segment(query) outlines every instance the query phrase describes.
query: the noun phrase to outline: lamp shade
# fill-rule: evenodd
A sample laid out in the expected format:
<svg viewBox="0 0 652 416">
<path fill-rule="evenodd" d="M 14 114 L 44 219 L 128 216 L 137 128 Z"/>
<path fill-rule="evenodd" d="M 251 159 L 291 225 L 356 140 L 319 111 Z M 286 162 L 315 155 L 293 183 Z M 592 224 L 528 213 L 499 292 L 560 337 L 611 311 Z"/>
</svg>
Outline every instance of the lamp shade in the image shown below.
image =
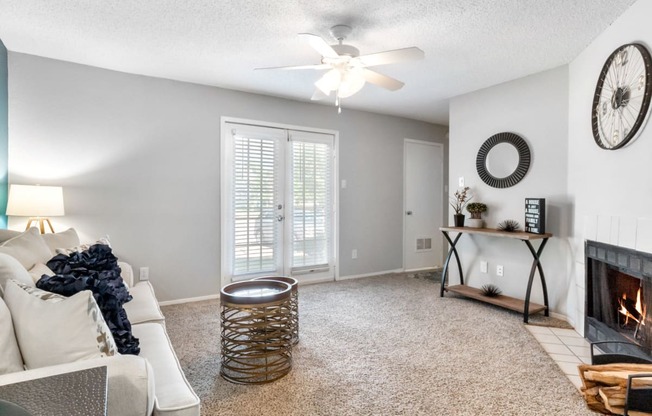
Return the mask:
<svg viewBox="0 0 652 416">
<path fill-rule="evenodd" d="M 43 217 L 60 216 L 64 215 L 64 208 L 62 187 L 58 186 L 22 185 L 11 184 L 9 191 L 7 209 L 6 214 L 10 216 Z"/>
</svg>

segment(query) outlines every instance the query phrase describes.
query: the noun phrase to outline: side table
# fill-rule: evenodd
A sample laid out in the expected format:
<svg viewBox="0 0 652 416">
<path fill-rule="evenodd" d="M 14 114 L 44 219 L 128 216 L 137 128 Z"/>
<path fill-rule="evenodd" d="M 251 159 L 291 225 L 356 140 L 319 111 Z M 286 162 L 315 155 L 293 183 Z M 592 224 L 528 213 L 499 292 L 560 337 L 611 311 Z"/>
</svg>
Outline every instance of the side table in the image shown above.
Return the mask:
<svg viewBox="0 0 652 416">
<path fill-rule="evenodd" d="M 227 284 L 221 291 L 220 297 L 221 309 L 221 364 L 220 375 L 227 381 L 244 384 L 260 384 L 274 381 L 288 374 L 292 366 L 291 285 L 277 280 L 252 280 Z"/>
</svg>

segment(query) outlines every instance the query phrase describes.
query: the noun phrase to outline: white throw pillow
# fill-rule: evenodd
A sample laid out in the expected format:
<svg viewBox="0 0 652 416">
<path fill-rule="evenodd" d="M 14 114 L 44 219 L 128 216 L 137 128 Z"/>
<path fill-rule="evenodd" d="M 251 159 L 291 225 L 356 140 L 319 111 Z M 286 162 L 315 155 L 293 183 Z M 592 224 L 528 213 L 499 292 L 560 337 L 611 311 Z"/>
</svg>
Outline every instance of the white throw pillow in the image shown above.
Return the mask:
<svg viewBox="0 0 652 416">
<path fill-rule="evenodd" d="M 57 248 L 69 248 L 74 247 L 80 245 L 80 240 L 78 235 L 75 229 L 69 228 L 68 230 L 61 232 L 57 233 L 43 234 L 42 237 L 46 244 L 49 248 L 53 257 L 56 253 Z"/>
<path fill-rule="evenodd" d="M 19 231 L 17 231 L 5 229 L 0 229 L 0 244 L 12 238 L 19 236 L 22 233 Z"/>
<path fill-rule="evenodd" d="M 34 284 L 34 285 L 41 279 L 43 275 L 53 276 L 56 274 L 43 263 L 37 263 L 34 267 L 29 270 L 30 275 Z"/>
<path fill-rule="evenodd" d="M 32 278 L 25 268 L 19 263 L 17 259 L 10 255 L 2 253 L 0 253 L 0 295 L 2 295 L 7 282 L 12 279 L 27 285 L 34 286 Z"/>
<path fill-rule="evenodd" d="M 19 348 L 16 339 L 10 312 L 3 300 L 0 297 L 0 375 L 21 371 L 23 370 L 23 362 Z"/>
<path fill-rule="evenodd" d="M 32 227 L 20 235 L 9 240 L 0 245 L 0 253 L 8 254 L 14 257 L 28 270 L 32 268 L 37 263 L 46 263 L 52 256 L 50 250 L 39 233 L 38 228 Z"/>
<path fill-rule="evenodd" d="M 114 340 L 90 291 L 82 291 L 68 298 L 38 289 L 22 286 L 13 280 L 8 282 L 5 291 L 5 301 L 11 312 L 18 344 L 27 369 L 38 368 L 53 365 L 115 355 L 117 350 Z"/>
</svg>

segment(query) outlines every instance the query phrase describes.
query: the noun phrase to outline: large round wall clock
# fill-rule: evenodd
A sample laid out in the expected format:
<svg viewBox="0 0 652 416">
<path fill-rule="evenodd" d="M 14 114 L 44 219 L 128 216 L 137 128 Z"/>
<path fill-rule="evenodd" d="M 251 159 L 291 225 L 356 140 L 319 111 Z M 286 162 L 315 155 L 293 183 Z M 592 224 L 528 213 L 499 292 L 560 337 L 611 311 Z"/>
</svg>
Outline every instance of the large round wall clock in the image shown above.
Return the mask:
<svg viewBox="0 0 652 416">
<path fill-rule="evenodd" d="M 606 61 L 599 77 L 595 92 L 592 109 L 592 125 L 593 135 L 597 145 L 604 149 L 615 150 L 623 147 L 639 133 L 646 120 L 649 108 L 652 89 L 652 59 L 647 49 L 641 44 L 632 43 L 621 46 L 612 53 Z"/>
</svg>

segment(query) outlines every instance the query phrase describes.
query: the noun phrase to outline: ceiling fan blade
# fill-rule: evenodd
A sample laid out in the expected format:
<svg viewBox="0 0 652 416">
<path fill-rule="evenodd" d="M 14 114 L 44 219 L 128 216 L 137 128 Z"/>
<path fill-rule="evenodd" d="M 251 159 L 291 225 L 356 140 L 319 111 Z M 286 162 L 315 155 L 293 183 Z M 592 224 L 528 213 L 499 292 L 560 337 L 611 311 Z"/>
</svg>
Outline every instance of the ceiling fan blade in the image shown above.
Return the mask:
<svg viewBox="0 0 652 416">
<path fill-rule="evenodd" d="M 326 64 L 317 64 L 313 65 L 306 65 L 292 66 L 270 67 L 258 68 L 254 68 L 254 70 L 304 70 L 308 69 L 315 70 L 323 70 L 330 69 L 332 65 Z"/>
<path fill-rule="evenodd" d="M 383 65 L 412 60 L 418 60 L 423 59 L 425 55 L 423 51 L 417 47 L 410 47 L 401 49 L 393 50 L 366 55 L 363 55 L 356 58 L 364 67 L 372 66 Z"/>
<path fill-rule="evenodd" d="M 319 36 L 313 34 L 305 33 L 301 33 L 298 35 L 307 40 L 312 48 L 316 50 L 322 57 L 327 58 L 337 58 L 339 55 L 324 39 Z"/>
<path fill-rule="evenodd" d="M 368 69 L 363 69 L 363 76 L 367 82 L 380 86 L 391 91 L 395 91 L 401 89 L 404 85 L 404 83 L 388 76 L 379 73 Z"/>
<path fill-rule="evenodd" d="M 318 88 L 316 88 L 311 98 L 312 101 L 317 101 L 325 99 L 329 97 L 329 95 L 328 95 L 323 92 Z"/>
</svg>

